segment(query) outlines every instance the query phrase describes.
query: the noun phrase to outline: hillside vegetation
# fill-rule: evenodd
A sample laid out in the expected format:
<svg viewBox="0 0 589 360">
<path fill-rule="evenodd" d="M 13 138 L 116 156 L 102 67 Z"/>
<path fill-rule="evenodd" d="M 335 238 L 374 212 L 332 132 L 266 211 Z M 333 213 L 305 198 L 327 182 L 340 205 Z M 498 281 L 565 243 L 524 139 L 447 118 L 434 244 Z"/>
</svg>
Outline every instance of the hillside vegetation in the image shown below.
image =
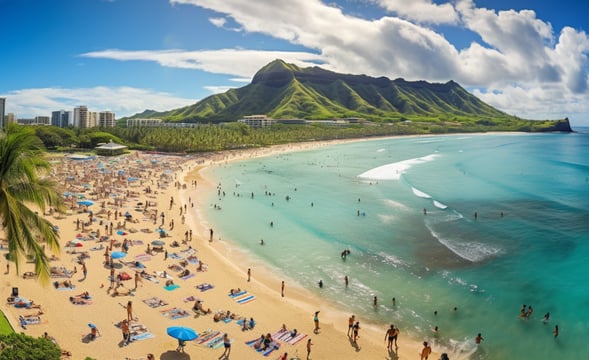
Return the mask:
<svg viewBox="0 0 589 360">
<path fill-rule="evenodd" d="M 468 92 L 453 80 L 443 83 L 430 83 L 423 81 L 412 82 L 401 79 L 391 80 L 385 77 L 372 77 L 364 75 L 340 74 L 317 67 L 303 68 L 276 59 L 258 71 L 249 85 L 210 96 L 192 105 L 163 112 L 147 111 L 132 117 L 160 118 L 166 121 L 212 123 L 236 121 L 246 115 L 264 114 L 277 119 L 325 119 L 357 117 L 379 122 L 390 122 L 406 120 L 436 121 L 444 119 L 450 121 L 474 121 L 482 119 L 493 120 L 509 119 L 513 117 L 490 106 Z"/>
</svg>

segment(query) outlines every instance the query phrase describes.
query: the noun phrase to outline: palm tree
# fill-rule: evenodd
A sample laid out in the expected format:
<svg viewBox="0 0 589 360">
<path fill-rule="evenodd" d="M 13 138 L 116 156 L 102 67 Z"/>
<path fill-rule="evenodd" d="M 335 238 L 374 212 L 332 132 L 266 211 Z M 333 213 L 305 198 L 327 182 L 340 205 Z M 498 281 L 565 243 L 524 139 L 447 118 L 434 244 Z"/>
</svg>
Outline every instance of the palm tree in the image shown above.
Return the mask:
<svg viewBox="0 0 589 360">
<path fill-rule="evenodd" d="M 36 137 L 31 129 L 11 124 L 4 133 L 0 133 L 0 218 L 4 234 L 8 242 L 8 259 L 15 262 L 17 274 L 19 267 L 19 258 L 28 257 L 34 259 L 35 271 L 41 280 L 48 279 L 50 270 L 49 261 L 44 250 L 44 245 L 40 243 L 39 239 L 43 239 L 50 250 L 56 253 L 59 251 L 59 236 L 57 231 L 49 221 L 41 216 L 37 210 L 44 214 L 46 206 L 51 206 L 61 209 L 62 201 L 57 191 L 57 185 L 48 175 L 50 164 L 44 159 L 41 140 Z"/>
</svg>

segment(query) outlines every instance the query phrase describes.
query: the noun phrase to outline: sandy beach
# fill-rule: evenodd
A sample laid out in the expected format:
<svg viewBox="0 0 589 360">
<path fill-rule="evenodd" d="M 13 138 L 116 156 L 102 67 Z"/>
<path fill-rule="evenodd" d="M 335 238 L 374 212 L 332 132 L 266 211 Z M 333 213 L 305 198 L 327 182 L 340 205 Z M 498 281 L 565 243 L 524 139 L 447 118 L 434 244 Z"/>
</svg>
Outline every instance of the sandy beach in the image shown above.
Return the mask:
<svg viewBox="0 0 589 360">
<path fill-rule="evenodd" d="M 308 339 L 313 343 L 309 359 L 405 359 L 418 358 L 422 348 L 421 341 L 401 331 L 396 352 L 387 351 L 384 339 L 387 327 L 367 323 L 358 317 L 361 327 L 356 344 L 347 335 L 349 313 L 312 294 L 287 278 L 275 278 L 273 271 L 213 234 L 201 210 L 209 207 L 206 196 L 218 186 L 207 172 L 208 168 L 241 159 L 326 146 L 332 142 L 316 142 L 188 157 L 135 153 L 118 157 L 79 161 L 62 157 L 54 159 L 55 176 L 63 184 L 68 210 L 66 215 L 44 214 L 60 229 L 61 251 L 52 262 L 56 273 L 46 285 L 24 276 L 33 271 L 33 264 L 22 260 L 18 276 L 13 266 L 2 277 L 6 298 L 1 308 L 15 329 L 32 336 L 41 336 L 46 332 L 65 350 L 71 353 L 70 359 L 146 359 L 149 352 L 157 359 L 218 359 L 223 352 L 222 334 L 227 333 L 232 343 L 229 359 L 278 358 L 286 352 L 292 357 L 306 358 Z M 195 340 L 187 342 L 183 353 L 176 351 L 178 341 L 166 334 L 166 329 L 172 326 L 189 326 L 201 335 Z M 274 340 L 266 356 L 247 344 L 264 334 L 271 334 Z M 132 305 L 130 328 L 132 341 L 126 345 L 123 340 L 121 322 L 128 318 L 127 307 L 130 301 Z M 211 314 L 197 314 L 191 309 L 199 299 L 204 310 L 211 309 Z M 240 319 L 255 319 L 254 329 L 243 330 Z M 232 313 L 228 320 L 215 321 L 215 313 Z M 320 330 L 315 334 L 313 317 L 319 311 Z M 100 331 L 95 339 L 90 339 L 90 323 Z M 294 338 L 280 330 L 283 325 L 290 331 L 297 329 L 298 334 Z M 18 290 L 16 304 L 8 302 L 14 290 Z M 285 284 L 284 296 L 280 296 L 282 280 Z M 434 348 L 430 360 L 440 356 Z M 25 319 L 26 329 L 22 327 L 20 319 Z M 135 274 L 140 278 L 135 289 Z M 233 288 L 236 296 L 228 296 Z M 248 267 L 252 276 L 248 282 Z"/>
</svg>

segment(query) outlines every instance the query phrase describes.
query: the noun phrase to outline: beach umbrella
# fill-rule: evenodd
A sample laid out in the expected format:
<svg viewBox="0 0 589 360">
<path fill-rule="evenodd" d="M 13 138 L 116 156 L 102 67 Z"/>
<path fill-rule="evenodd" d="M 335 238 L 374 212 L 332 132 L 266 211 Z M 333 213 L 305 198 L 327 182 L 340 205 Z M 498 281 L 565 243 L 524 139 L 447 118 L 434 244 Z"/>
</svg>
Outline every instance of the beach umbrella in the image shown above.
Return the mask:
<svg viewBox="0 0 589 360">
<path fill-rule="evenodd" d="M 155 240 L 151 242 L 152 245 L 157 246 L 162 246 L 166 243 L 163 241 L 159 240 Z"/>
<path fill-rule="evenodd" d="M 188 341 L 196 339 L 198 335 L 195 330 L 192 329 L 188 327 L 176 326 L 172 326 L 174 327 L 168 327 L 167 330 L 167 334 L 172 337 L 176 339 L 184 341 Z"/>
<path fill-rule="evenodd" d="M 126 257 L 127 254 L 124 252 L 118 251 L 116 251 L 111 253 L 111 258 L 114 259 L 118 259 Z"/>
<path fill-rule="evenodd" d="M 77 204 L 84 206 L 90 206 L 94 204 L 94 202 L 89 200 L 82 200 L 77 202 L 79 203 Z"/>
<path fill-rule="evenodd" d="M 116 233 L 118 234 L 116 235 L 128 235 L 128 233 L 122 230 L 118 230 Z"/>
</svg>

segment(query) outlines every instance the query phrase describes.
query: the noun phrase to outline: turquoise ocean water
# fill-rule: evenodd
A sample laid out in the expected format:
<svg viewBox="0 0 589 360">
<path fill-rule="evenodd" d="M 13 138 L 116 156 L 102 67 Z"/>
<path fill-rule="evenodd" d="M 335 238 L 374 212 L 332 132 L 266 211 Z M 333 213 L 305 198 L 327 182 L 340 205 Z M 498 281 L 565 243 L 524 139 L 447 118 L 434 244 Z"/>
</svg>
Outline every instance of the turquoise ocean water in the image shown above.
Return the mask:
<svg viewBox="0 0 589 360">
<path fill-rule="evenodd" d="M 238 162 L 211 170 L 226 195 L 211 197 L 210 202 L 223 210 L 207 209 L 206 217 L 221 238 L 228 239 L 320 296 L 326 297 L 343 309 L 384 327 L 393 322 L 406 334 L 430 340 L 437 351 L 444 349 L 455 359 L 574 359 L 583 357 L 589 332 L 589 287 L 587 281 L 589 253 L 589 132 L 568 134 L 509 134 L 412 137 L 358 142 Z M 531 305 L 534 310 L 529 319 L 519 319 L 522 304 Z M 486 339 L 477 347 L 473 342 L 478 332 Z M 344 262 L 339 255 L 346 247 L 352 251 Z M 557 323 L 561 330 L 556 340 L 551 332 Z M 344 274 L 350 277 L 350 287 L 343 286 Z M 541 320 L 547 311 L 551 314 L 547 325 Z M 380 301 L 376 309 L 371 304 L 375 294 Z M 320 278 L 325 284 L 322 290 L 316 284 Z M 259 246 L 259 239 L 264 239 L 266 246 Z M 439 326 L 437 334 L 430 329 Z"/>
</svg>

